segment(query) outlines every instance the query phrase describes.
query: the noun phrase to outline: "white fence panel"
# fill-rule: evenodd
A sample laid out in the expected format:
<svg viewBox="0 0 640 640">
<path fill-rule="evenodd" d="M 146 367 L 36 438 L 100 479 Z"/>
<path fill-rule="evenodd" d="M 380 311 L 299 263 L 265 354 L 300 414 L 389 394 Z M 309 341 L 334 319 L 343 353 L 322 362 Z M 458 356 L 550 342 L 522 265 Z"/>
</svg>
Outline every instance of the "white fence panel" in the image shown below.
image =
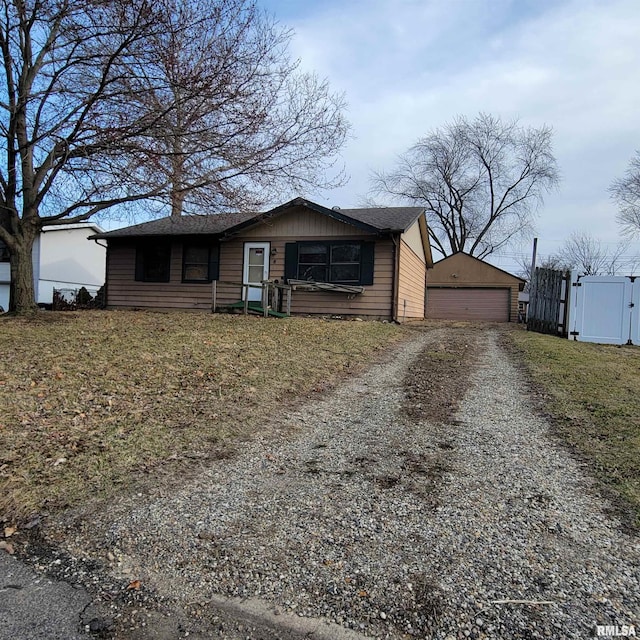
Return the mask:
<svg viewBox="0 0 640 640">
<path fill-rule="evenodd" d="M 640 310 L 639 304 L 632 306 L 632 298 L 637 299 L 638 293 L 632 278 L 621 276 L 583 276 L 573 283 L 574 292 L 571 319 L 574 325 L 571 334 L 578 341 L 595 342 L 605 344 L 626 344 L 633 337 L 632 325 L 635 325 L 635 344 L 639 343 L 640 328 L 637 317 L 638 313 L 633 314 L 634 309 Z"/>
<path fill-rule="evenodd" d="M 631 303 L 628 309 L 630 320 L 630 340 L 635 345 L 640 345 L 640 279 L 633 277 L 631 277 L 632 288 Z"/>
</svg>

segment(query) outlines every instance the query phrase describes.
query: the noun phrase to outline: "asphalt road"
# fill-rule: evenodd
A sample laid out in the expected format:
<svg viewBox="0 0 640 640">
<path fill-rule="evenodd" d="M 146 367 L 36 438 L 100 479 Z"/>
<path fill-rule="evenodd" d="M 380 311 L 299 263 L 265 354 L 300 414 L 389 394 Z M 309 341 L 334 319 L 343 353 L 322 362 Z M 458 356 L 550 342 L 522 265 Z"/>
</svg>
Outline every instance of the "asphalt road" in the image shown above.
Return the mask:
<svg viewBox="0 0 640 640">
<path fill-rule="evenodd" d="M 85 610 L 92 600 L 86 591 L 63 582 L 55 582 L 35 573 L 21 562 L 3 551 L 0 551 L 0 640 L 75 640 L 86 639 L 83 622 Z"/>
</svg>

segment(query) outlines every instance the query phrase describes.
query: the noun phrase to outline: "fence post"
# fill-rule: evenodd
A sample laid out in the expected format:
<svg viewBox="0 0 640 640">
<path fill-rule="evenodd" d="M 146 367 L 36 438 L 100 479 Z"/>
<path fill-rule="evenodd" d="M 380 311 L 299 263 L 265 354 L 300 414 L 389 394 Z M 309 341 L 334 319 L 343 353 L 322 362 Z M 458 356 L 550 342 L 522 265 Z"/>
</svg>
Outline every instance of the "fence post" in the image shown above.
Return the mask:
<svg viewBox="0 0 640 640">
<path fill-rule="evenodd" d="M 263 317 L 268 317 L 268 302 L 269 282 L 263 282 L 261 292 L 262 296 Z"/>
</svg>

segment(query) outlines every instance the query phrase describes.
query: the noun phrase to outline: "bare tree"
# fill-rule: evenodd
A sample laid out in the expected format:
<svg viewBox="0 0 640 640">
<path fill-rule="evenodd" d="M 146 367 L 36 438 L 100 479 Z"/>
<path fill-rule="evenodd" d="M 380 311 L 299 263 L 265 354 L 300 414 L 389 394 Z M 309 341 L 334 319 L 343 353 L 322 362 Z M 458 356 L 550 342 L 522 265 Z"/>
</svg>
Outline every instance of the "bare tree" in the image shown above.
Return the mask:
<svg viewBox="0 0 640 640">
<path fill-rule="evenodd" d="M 630 237 L 636 237 L 640 236 L 640 153 L 636 151 L 636 156 L 632 159 L 624 177 L 614 181 L 609 189 L 611 195 L 619 208 L 617 219 L 622 228 L 623 235 Z"/>
<path fill-rule="evenodd" d="M 333 180 L 326 178 L 326 169 L 343 145 L 348 127 L 342 113 L 344 102 L 342 96 L 331 94 L 326 82 L 298 71 L 298 63 L 290 60 L 286 48 L 292 35 L 259 10 L 252 0 L 219 0 L 212 5 L 206 0 L 159 0 L 158 7 L 162 27 L 153 37 L 144 65 L 146 74 L 131 74 L 132 93 L 153 110 L 162 110 L 163 105 L 174 104 L 156 124 L 148 141 L 150 161 L 145 164 L 145 180 L 162 184 L 169 180 L 172 186 L 169 201 L 172 215 L 180 215 L 183 211 L 201 213 L 228 207 L 256 207 L 271 199 L 281 199 L 283 191 L 305 192 L 319 187 L 328 188 L 342 183 L 340 174 Z"/>
<path fill-rule="evenodd" d="M 570 266 L 566 264 L 558 254 L 552 254 L 545 256 L 538 256 L 535 267 L 563 271 L 570 271 Z M 525 280 L 525 286 L 524 291 L 529 291 L 529 285 L 532 275 L 532 267 L 531 256 L 522 254 L 515 255 L 515 260 L 518 266 L 518 270 L 516 275 Z"/>
<path fill-rule="evenodd" d="M 397 167 L 391 172 L 374 174 L 373 191 L 378 195 L 393 195 L 413 204 L 425 207 L 433 246 L 443 255 L 464 251 L 481 258 L 497 251 L 530 231 L 533 218 L 544 194 L 556 186 L 560 178 L 551 147 L 551 129 L 546 126 L 538 129 L 521 127 L 517 121 L 504 122 L 501 118 L 482 113 L 471 121 L 461 117 L 422 138 L 398 159 Z"/>
<path fill-rule="evenodd" d="M 0 0 L 0 48 L 4 64 L 4 72 L 0 86 L 0 125 L 4 142 L 0 160 L 0 239 L 9 250 L 11 267 L 10 309 L 24 311 L 35 308 L 31 256 L 33 243 L 43 225 L 77 222 L 124 198 L 114 171 L 108 171 L 115 149 L 151 126 L 148 115 L 129 108 L 118 86 L 118 80 L 128 59 L 133 59 L 141 50 L 141 43 L 151 28 L 151 10 L 146 0 L 99 2 L 40 0 Z"/>
<path fill-rule="evenodd" d="M 614 275 L 629 266 L 625 253 L 628 247 L 627 243 L 620 243 L 613 249 L 609 250 L 598 240 L 585 232 L 573 232 L 561 247 L 556 257 L 568 270 L 577 271 L 582 275 Z"/>
<path fill-rule="evenodd" d="M 177 33 L 168 62 L 157 61 L 173 15 L 183 4 L 169 5 L 157 0 L 0 0 L 0 47 L 5 71 L 0 83 L 0 127 L 4 138 L 0 158 L 0 239 L 9 251 L 11 267 L 10 311 L 25 312 L 35 309 L 31 254 L 34 241 L 43 226 L 81 222 L 118 204 L 159 199 L 170 202 L 178 212 L 187 193 L 212 186 L 206 196 L 212 202 L 242 201 L 243 193 L 254 194 L 261 185 L 288 183 L 292 187 L 317 183 L 325 160 L 333 158 L 345 138 L 346 126 L 341 115 L 342 99 L 330 95 L 326 84 L 297 73 L 286 51 L 288 34 L 260 18 L 250 1 L 221 0 L 192 7 L 206 12 L 200 19 L 200 27 L 207 16 L 220 24 L 213 41 L 189 41 L 183 33 L 185 19 L 176 17 Z M 197 77 L 197 70 L 206 62 L 218 70 L 215 76 L 208 67 Z M 173 64 L 173 74 L 161 73 L 163 65 Z M 211 83 L 225 86 L 205 91 Z M 199 133 L 206 142 L 198 147 Z M 179 84 L 180 71 L 188 72 Z M 267 93 L 259 92 L 264 81 Z M 243 59 L 255 55 L 253 63 Z"/>
</svg>

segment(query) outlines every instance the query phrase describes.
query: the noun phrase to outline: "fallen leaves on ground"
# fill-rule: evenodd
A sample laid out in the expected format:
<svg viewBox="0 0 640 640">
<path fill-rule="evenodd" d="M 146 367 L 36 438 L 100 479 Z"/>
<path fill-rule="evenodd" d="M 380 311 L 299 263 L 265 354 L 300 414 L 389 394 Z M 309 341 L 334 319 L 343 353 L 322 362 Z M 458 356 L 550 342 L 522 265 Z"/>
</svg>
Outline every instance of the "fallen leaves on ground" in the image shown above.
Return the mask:
<svg viewBox="0 0 640 640">
<path fill-rule="evenodd" d="M 331 321 L 315 318 L 270 319 L 212 314 L 90 311 L 81 313 L 43 313 L 31 318 L 0 318 L 0 406 L 4 407 L 0 429 L 0 520 L 7 524 L 41 513 L 73 505 L 90 498 L 107 498 L 156 472 L 171 477 L 210 459 L 227 456 L 236 444 L 267 424 L 280 409 L 316 390 L 325 390 L 337 377 L 354 371 L 380 349 L 405 335 L 402 329 L 386 323 Z"/>
</svg>

